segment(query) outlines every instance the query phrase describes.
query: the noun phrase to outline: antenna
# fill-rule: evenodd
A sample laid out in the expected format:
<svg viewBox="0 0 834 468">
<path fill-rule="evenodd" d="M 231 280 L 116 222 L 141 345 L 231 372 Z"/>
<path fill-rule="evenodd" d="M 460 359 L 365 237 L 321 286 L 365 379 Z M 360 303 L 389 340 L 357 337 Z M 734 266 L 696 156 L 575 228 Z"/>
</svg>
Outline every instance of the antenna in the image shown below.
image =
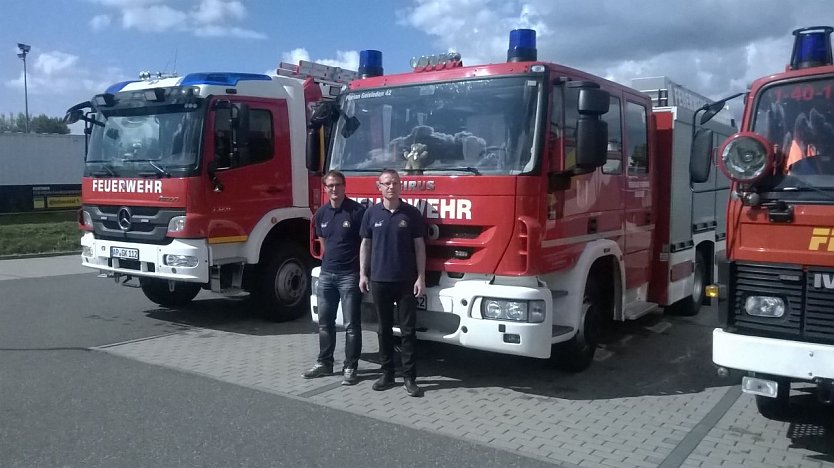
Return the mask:
<svg viewBox="0 0 834 468">
<path fill-rule="evenodd" d="M 174 56 L 172 74 L 176 76 L 177 74 L 177 60 L 178 48 L 175 47 L 174 54 Z"/>
</svg>

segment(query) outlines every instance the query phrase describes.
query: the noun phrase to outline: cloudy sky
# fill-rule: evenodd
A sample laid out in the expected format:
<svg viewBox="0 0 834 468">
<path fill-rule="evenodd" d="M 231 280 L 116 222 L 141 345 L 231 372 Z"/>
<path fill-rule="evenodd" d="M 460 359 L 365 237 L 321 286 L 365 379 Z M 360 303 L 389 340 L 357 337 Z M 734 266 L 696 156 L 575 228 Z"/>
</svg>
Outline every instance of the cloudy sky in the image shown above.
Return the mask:
<svg viewBox="0 0 834 468">
<path fill-rule="evenodd" d="M 830 0 L 412 0 L 387 1 L 283 0 L 10 0 L 3 3 L 0 32 L 0 68 L 0 113 L 6 115 L 24 111 L 23 63 L 16 55 L 18 41 L 32 46 L 27 58 L 29 115 L 61 116 L 67 108 L 105 89 L 111 83 L 136 78 L 141 70 L 168 72 L 234 71 L 263 73 L 274 69 L 280 61 L 313 60 L 356 70 L 359 49 L 382 49 L 385 73 L 406 72 L 410 56 L 453 50 L 461 52 L 465 65 L 505 61 L 509 30 L 520 27 L 533 28 L 538 32 L 539 58 L 581 69 L 627 84 L 635 77 L 665 75 L 709 97 L 718 98 L 744 89 L 755 77 L 783 70 L 789 59 L 793 28 L 834 24 L 834 8 Z"/>
</svg>

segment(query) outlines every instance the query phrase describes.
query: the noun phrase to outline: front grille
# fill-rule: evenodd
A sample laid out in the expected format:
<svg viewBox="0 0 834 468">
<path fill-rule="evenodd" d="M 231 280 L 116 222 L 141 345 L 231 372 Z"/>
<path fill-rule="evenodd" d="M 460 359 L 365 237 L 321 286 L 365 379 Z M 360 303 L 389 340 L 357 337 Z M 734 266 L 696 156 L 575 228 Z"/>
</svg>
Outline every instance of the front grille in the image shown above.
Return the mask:
<svg viewBox="0 0 834 468">
<path fill-rule="evenodd" d="M 118 215 L 123 206 L 113 205 L 86 205 L 82 207 L 91 214 L 96 238 L 107 240 L 137 242 L 162 245 L 170 243 L 171 239 L 167 237 L 167 228 L 172 218 L 185 215 L 185 211 L 176 209 L 163 209 L 154 207 L 134 206 L 127 206 L 131 214 L 131 226 L 127 231 L 123 230 L 119 224 Z"/>
<path fill-rule="evenodd" d="M 731 305 L 731 324 L 736 332 L 756 336 L 790 339 L 823 343 L 834 343 L 834 289 L 814 288 L 814 275 L 822 270 L 804 271 L 800 266 L 790 265 L 734 263 L 733 270 L 734 283 L 730 291 Z M 746 298 L 755 295 L 782 297 L 786 304 L 786 311 L 783 317 L 777 318 L 760 317 L 748 315 L 744 310 Z M 824 274 L 834 274 L 834 270 L 825 270 Z"/>
</svg>

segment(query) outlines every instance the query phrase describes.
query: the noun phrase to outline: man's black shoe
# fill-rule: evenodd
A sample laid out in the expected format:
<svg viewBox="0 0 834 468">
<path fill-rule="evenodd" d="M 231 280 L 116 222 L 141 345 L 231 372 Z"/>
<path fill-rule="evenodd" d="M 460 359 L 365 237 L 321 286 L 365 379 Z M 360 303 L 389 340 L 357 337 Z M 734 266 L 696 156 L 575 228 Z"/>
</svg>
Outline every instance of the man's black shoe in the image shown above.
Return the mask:
<svg viewBox="0 0 834 468">
<path fill-rule="evenodd" d="M 404 383 L 403 387 L 409 396 L 414 397 L 422 397 L 423 393 L 422 389 L 417 385 L 414 379 L 406 377 L 404 379 Z"/>
<path fill-rule="evenodd" d="M 333 374 L 333 370 L 332 366 L 328 366 L 324 364 L 320 363 L 315 363 L 317 364 L 303 373 L 303 377 L 307 379 L 318 378 L 318 377 L 329 376 Z"/>
<path fill-rule="evenodd" d="M 382 376 L 377 379 L 372 385 L 372 389 L 376 391 L 380 391 L 388 389 L 394 386 L 395 383 L 393 375 L 388 373 L 383 373 Z"/>
<path fill-rule="evenodd" d="M 354 385 L 359 381 L 358 377 L 355 369 L 351 368 L 345 368 L 343 372 L 343 379 L 341 385 L 349 386 Z"/>
</svg>

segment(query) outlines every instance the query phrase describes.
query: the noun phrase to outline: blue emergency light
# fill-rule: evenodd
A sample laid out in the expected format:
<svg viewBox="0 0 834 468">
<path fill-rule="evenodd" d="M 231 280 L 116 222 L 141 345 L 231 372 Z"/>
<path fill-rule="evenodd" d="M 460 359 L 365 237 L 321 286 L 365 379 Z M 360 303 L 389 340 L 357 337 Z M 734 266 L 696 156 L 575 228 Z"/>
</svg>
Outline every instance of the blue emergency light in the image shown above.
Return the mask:
<svg viewBox="0 0 834 468">
<path fill-rule="evenodd" d="M 515 29 L 510 32 L 509 43 L 509 47 L 507 53 L 507 62 L 537 61 L 536 34 L 535 30 L 529 29 Z"/>
<path fill-rule="evenodd" d="M 184 86 L 207 85 L 225 86 L 236 86 L 239 81 L 270 81 L 271 79 L 268 75 L 249 73 L 238 73 L 213 72 L 209 73 L 192 73 L 185 76 L 179 85 Z"/>
<path fill-rule="evenodd" d="M 360 51 L 358 72 L 361 78 L 365 78 L 379 76 L 383 75 L 382 56 L 382 52 L 378 50 L 363 50 Z"/>
<path fill-rule="evenodd" d="M 831 35 L 834 28 L 827 26 L 818 26 L 798 29 L 792 32 L 795 37 L 794 45 L 790 65 L 790 69 L 799 69 L 830 65 L 834 64 L 832 57 Z"/>
</svg>

